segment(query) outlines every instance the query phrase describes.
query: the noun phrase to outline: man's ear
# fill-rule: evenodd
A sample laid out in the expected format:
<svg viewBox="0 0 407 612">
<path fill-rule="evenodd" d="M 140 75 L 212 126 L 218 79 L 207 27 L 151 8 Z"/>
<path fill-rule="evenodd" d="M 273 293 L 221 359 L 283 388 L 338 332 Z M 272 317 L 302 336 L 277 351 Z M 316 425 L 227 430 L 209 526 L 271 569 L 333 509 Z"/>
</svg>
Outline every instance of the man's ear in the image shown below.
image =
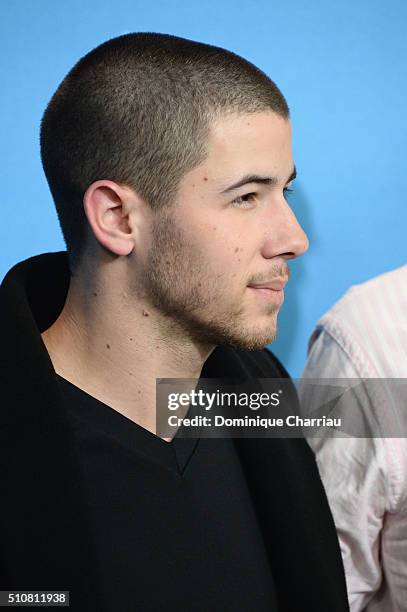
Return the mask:
<svg viewBox="0 0 407 612">
<path fill-rule="evenodd" d="M 91 184 L 86 191 L 83 202 L 85 213 L 94 236 L 101 245 L 111 252 L 117 255 L 129 255 L 134 248 L 135 240 L 134 216 L 130 214 L 138 197 L 130 188 L 108 180 L 100 180 Z"/>
</svg>

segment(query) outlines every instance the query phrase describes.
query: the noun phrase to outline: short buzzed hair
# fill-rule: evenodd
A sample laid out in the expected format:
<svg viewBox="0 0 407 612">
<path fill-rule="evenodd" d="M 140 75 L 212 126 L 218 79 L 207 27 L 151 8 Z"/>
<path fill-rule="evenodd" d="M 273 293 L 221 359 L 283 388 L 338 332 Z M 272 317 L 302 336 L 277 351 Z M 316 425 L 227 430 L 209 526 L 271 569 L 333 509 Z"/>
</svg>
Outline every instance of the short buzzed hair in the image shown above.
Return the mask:
<svg viewBox="0 0 407 612">
<path fill-rule="evenodd" d="M 70 260 L 71 272 L 80 261 L 86 242 L 88 225 L 83 206 L 83 196 L 88 186 L 97 180 L 108 179 L 133 188 L 154 210 L 168 205 L 174 201 L 180 181 L 185 174 L 203 162 L 207 155 L 206 147 L 211 122 L 228 113 L 250 113 L 270 110 L 287 119 L 290 112 L 282 93 L 268 76 L 248 61 L 225 49 L 165 34 L 151 33 L 133 33 L 109 40 L 88 53 L 74 66 L 59 86 L 48 105 L 41 123 L 41 154 L 43 166 L 55 204 Z"/>
</svg>

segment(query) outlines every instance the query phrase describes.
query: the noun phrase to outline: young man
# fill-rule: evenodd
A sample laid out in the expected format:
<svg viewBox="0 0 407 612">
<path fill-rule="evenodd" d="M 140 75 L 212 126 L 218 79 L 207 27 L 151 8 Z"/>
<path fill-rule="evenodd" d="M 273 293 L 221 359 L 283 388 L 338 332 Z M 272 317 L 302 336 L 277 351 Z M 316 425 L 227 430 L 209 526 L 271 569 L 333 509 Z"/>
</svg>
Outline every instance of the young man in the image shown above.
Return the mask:
<svg viewBox="0 0 407 612">
<path fill-rule="evenodd" d="M 70 589 L 73 609 L 222 611 L 305 610 L 347 610 L 343 572 L 334 527 L 311 452 L 303 440 L 162 439 L 155 434 L 155 387 L 157 378 L 288 377 L 283 367 L 264 347 L 273 340 L 288 273 L 288 261 L 307 251 L 307 239 L 284 197 L 295 175 L 288 108 L 280 91 L 268 77 L 247 61 L 222 49 L 166 35 L 133 33 L 105 43 L 80 60 L 60 85 L 44 115 L 41 132 L 42 159 L 69 253 L 43 255 L 19 264 L 7 276 L 2 287 L 5 386 L 9 390 L 4 410 L 2 552 L 3 588 Z"/>
</svg>

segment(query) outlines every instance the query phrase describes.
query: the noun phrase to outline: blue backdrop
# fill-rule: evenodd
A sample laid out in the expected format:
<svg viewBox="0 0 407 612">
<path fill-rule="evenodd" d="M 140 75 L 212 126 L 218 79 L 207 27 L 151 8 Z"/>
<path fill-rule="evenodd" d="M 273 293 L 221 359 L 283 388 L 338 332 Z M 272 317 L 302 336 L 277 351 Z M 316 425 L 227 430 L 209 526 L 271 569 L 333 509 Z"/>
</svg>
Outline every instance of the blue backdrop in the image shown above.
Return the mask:
<svg viewBox="0 0 407 612">
<path fill-rule="evenodd" d="M 407 97 L 407 47 L 406 38 L 407 2 L 403 0 L 310 0 L 229 0 L 192 2 L 188 0 L 108 0 L 72 0 L 63 3 L 52 0 L 2 0 L 0 7 L 0 62 L 2 78 L 0 167 L 1 173 L 0 277 L 16 262 L 37 253 L 65 248 L 40 162 L 38 136 L 40 118 L 50 97 L 71 66 L 90 49 L 109 38 L 132 31 L 153 31 L 169 33 L 226 47 L 254 62 L 275 80 L 289 101 L 294 129 L 294 153 L 299 176 L 290 202 L 310 237 L 311 247 L 307 255 L 292 266 L 292 278 L 286 293 L 286 302 L 279 317 L 280 333 L 273 347 L 293 376 L 298 376 L 305 362 L 307 340 L 318 318 L 339 298 L 348 287 L 406 262 L 407 205 L 403 199 L 407 184 L 404 157 L 407 139 L 407 122 L 404 115 Z"/>
</svg>

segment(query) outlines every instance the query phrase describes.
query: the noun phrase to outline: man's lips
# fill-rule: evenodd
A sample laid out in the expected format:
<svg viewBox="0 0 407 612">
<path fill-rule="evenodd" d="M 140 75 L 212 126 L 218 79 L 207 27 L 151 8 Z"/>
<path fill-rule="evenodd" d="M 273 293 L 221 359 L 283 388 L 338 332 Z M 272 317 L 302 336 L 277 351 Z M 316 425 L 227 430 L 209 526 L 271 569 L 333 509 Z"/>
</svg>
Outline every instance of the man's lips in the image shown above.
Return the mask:
<svg viewBox="0 0 407 612">
<path fill-rule="evenodd" d="M 288 280 L 287 278 L 278 278 L 264 283 L 260 283 L 252 284 L 248 285 L 248 288 L 254 291 L 258 295 L 266 298 L 271 300 L 277 304 L 282 305 L 284 298 L 284 288 Z"/>
<path fill-rule="evenodd" d="M 247 285 L 251 288 L 256 289 L 266 289 L 274 291 L 279 291 L 283 290 L 286 284 L 287 284 L 288 278 L 278 278 L 268 281 L 269 282 L 251 284 Z"/>
</svg>

